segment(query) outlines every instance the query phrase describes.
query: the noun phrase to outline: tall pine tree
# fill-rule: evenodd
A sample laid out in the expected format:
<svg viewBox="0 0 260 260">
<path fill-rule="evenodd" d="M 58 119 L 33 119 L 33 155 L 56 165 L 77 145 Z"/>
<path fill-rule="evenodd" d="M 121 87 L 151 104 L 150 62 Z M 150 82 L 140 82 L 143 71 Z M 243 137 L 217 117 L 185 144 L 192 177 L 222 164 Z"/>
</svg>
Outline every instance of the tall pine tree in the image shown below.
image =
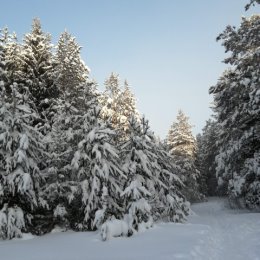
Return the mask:
<svg viewBox="0 0 260 260">
<path fill-rule="evenodd" d="M 28 87 L 36 105 L 37 111 L 39 112 L 41 120 L 34 123 L 41 125 L 43 133 L 50 132 L 50 121 L 52 117 L 52 113 L 51 109 L 49 110 L 52 106 L 53 99 L 58 96 L 58 92 L 53 79 L 53 59 L 51 39 L 50 35 L 43 32 L 40 21 L 39 19 L 34 19 L 32 24 L 32 28 L 30 33 L 28 33 L 24 36 L 23 43 L 21 47 L 21 51 L 19 55 L 20 65 L 20 69 L 18 77 L 19 82 L 23 84 Z"/>
<path fill-rule="evenodd" d="M 199 167 L 201 174 L 203 186 L 204 194 L 211 196 L 213 196 L 217 194 L 222 195 L 220 190 L 217 191 L 216 165 L 215 156 L 216 158 L 218 148 L 217 147 L 218 133 L 217 126 L 216 122 L 212 120 L 208 120 L 205 127 L 203 128 L 202 133 L 197 136 L 198 150 L 197 154 L 198 154 Z"/>
<path fill-rule="evenodd" d="M 260 15 L 254 15 L 249 18 L 243 18 L 239 28 L 228 26 L 226 29 L 217 39 L 222 41 L 227 53 L 230 52 L 230 56 L 225 59 L 225 63 L 230 65 L 231 67 L 223 73 L 217 84 L 210 88 L 210 92 L 214 97 L 215 110 L 217 118 L 217 124 L 220 130 L 218 137 L 217 174 L 219 187 L 226 187 L 225 191 L 229 196 L 231 204 L 242 207 L 255 208 L 260 208 L 260 181 L 259 177 L 260 131 L 260 93 L 259 89 L 260 83 L 259 53 L 260 45 Z"/>
<path fill-rule="evenodd" d="M 180 110 L 178 113 L 176 122 L 173 123 L 169 131 L 167 139 L 167 143 L 170 154 L 173 156 L 174 163 L 176 163 L 180 168 L 179 175 L 181 179 L 186 186 L 183 191 L 186 196 L 188 200 L 192 202 L 202 200 L 203 196 L 200 191 L 199 183 L 201 178 L 199 169 L 196 163 L 196 153 L 197 147 L 196 140 L 192 134 L 192 128 L 188 121 L 188 117 Z"/>
<path fill-rule="evenodd" d="M 61 225 L 66 228 L 70 227 L 75 228 L 75 223 L 79 222 L 82 217 L 79 209 L 82 205 L 80 201 L 80 191 L 78 175 L 73 170 L 71 163 L 80 141 L 84 132 L 81 125 L 86 123 L 84 118 L 89 114 L 87 103 L 93 98 L 95 98 L 96 92 L 94 84 L 89 78 L 89 70 L 81 58 L 81 48 L 73 37 L 69 33 L 65 31 L 60 37 L 54 59 L 55 68 L 54 75 L 54 80 L 59 92 L 59 96 L 55 101 L 52 109 L 56 112 L 53 117 L 53 121 L 52 130 L 50 135 L 53 142 L 49 149 L 52 151 L 53 158 L 52 166 L 50 170 L 49 182 L 45 190 L 45 195 L 49 198 L 50 202 L 51 208 L 55 214 L 55 224 Z"/>
<path fill-rule="evenodd" d="M 72 161 L 72 165 L 79 179 L 81 187 L 81 198 L 83 205 L 84 215 L 84 219 L 82 222 L 83 227 L 89 230 L 95 229 L 113 216 L 118 217 L 122 216 L 123 209 L 120 205 L 120 197 L 121 191 L 120 182 L 125 178 L 121 170 L 120 171 L 118 153 L 113 144 L 115 133 L 103 122 L 99 118 L 100 109 L 97 103 L 97 99 L 93 98 L 86 105 L 86 111 L 81 120 L 81 139 Z"/>
<path fill-rule="evenodd" d="M 20 93 L 22 87 L 15 82 L 10 86 L 11 92 L 9 96 L 6 92 L 1 80 L 0 115 L 0 164 L 1 200 L 0 198 L 1 217 L 6 220 L 1 222 L 2 237 L 7 238 L 20 237 L 22 231 L 27 231 L 36 232 L 32 224 L 34 220 L 34 214 L 38 208 L 48 207 L 47 203 L 43 198 L 41 192 L 41 184 L 44 180 L 44 174 L 41 170 L 43 162 L 43 158 L 46 157 L 45 146 L 42 136 L 38 129 L 32 126 L 32 122 L 37 118 L 37 113 L 28 105 L 31 103 L 30 96 L 30 92 L 26 88 Z"/>
</svg>

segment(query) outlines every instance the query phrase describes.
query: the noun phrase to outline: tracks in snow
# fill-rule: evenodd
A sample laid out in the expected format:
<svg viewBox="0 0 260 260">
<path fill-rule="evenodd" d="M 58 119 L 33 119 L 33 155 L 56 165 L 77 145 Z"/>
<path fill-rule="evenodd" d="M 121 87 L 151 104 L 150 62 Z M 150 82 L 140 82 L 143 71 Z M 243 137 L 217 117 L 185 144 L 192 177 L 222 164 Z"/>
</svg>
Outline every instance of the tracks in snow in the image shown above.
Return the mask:
<svg viewBox="0 0 260 260">
<path fill-rule="evenodd" d="M 208 202 L 195 204 L 191 207 L 195 214 L 189 217 L 189 223 L 197 225 L 203 225 L 205 233 L 205 236 L 199 241 L 199 245 L 194 256 L 195 259 L 220 260 L 227 260 L 231 259 L 242 260 L 248 260 L 250 259 L 255 260 L 260 259 L 260 215 L 255 213 L 251 213 L 247 211 L 235 210 L 229 210 L 226 199 L 214 198 L 210 198 Z"/>
</svg>

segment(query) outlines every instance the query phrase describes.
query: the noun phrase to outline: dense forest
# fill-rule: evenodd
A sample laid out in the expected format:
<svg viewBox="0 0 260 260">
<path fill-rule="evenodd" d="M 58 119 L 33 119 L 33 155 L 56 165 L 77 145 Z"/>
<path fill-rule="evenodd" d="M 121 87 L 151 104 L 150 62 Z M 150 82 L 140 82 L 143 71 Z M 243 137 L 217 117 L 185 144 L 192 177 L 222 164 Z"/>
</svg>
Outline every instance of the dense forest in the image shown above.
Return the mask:
<svg viewBox="0 0 260 260">
<path fill-rule="evenodd" d="M 228 26 L 216 39 L 222 43 L 228 55 L 224 62 L 230 66 L 220 77 L 217 83 L 208 89 L 214 100 L 212 118 L 207 121 L 202 133 L 194 138 L 189 118 L 180 110 L 165 140 L 160 140 L 150 128 L 149 122 L 137 109 L 135 96 L 126 80 L 122 85 L 118 74 L 112 73 L 104 82 L 105 90 L 101 92 L 81 57 L 81 48 L 74 37 L 67 30 L 61 34 L 57 44 L 52 44 L 50 34 L 44 32 L 39 19 L 33 19 L 31 31 L 20 41 L 4 27 L 0 32 L 0 238 L 5 239 L 19 238 L 24 231 L 39 235 L 47 233 L 57 227 L 79 231 L 100 229 L 105 240 L 109 224 L 122 225 L 121 233 L 130 236 L 142 229 L 151 227 L 157 221 L 184 222 L 189 213 L 191 203 L 203 201 L 209 196 L 227 196 L 231 206 L 256 210 L 260 210 L 260 26 L 260 15 L 254 15 L 248 18 L 243 17 L 239 27 Z M 251 1 L 246 8 L 259 3 L 259 1 Z"/>
</svg>

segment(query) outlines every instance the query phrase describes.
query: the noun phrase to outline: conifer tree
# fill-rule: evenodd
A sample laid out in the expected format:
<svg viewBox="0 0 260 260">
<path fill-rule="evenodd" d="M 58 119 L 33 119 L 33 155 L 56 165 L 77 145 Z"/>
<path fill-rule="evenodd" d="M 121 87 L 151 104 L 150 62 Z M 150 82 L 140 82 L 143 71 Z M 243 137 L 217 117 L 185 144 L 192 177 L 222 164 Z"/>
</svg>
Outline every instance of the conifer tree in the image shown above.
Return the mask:
<svg viewBox="0 0 260 260">
<path fill-rule="evenodd" d="M 127 81 L 125 79 L 124 86 L 124 87 L 120 96 L 121 102 L 122 103 L 121 108 L 122 117 L 123 117 L 125 121 L 123 123 L 123 131 L 127 133 L 129 129 L 129 119 L 133 116 L 135 117 L 138 122 L 140 120 L 140 116 L 138 110 L 137 111 L 136 99 L 133 93 L 132 92 L 130 87 Z"/>
<path fill-rule="evenodd" d="M 58 96 L 58 92 L 53 80 L 53 57 L 52 50 L 51 37 L 49 34 L 45 34 L 42 30 L 41 24 L 39 19 L 34 19 L 32 25 L 31 32 L 26 34 L 24 38 L 19 57 L 20 62 L 19 81 L 21 83 L 28 87 L 36 105 L 36 107 L 40 115 L 41 120 L 34 124 L 40 123 L 42 127 L 42 132 L 50 132 L 50 123 L 49 121 L 52 117 L 53 112 L 48 110 L 52 105 L 53 99 Z"/>
<path fill-rule="evenodd" d="M 122 175 L 118 165 L 118 157 L 117 152 L 113 145 L 113 141 L 115 134 L 99 117 L 100 110 L 97 99 L 97 93 L 90 84 L 82 88 L 81 97 L 81 101 L 84 106 L 79 112 L 73 105 L 75 103 L 68 103 L 70 107 L 65 106 L 60 109 L 60 113 L 57 129 L 55 121 L 54 127 L 54 131 L 58 131 L 62 128 L 60 139 L 53 139 L 61 141 L 57 144 L 56 171 L 54 168 L 54 178 L 56 175 L 56 179 L 46 190 L 46 196 L 51 198 L 54 212 L 61 212 L 61 217 L 67 221 L 69 227 L 78 230 L 93 230 L 100 226 L 104 221 L 113 216 L 119 217 L 123 210 L 120 206 L 120 182 Z"/>
<path fill-rule="evenodd" d="M 109 119 L 113 127 L 118 130 L 120 135 L 121 139 L 125 139 L 127 136 L 129 128 L 129 121 L 131 116 L 135 116 L 137 120 L 140 120 L 140 117 L 136 107 L 136 100 L 126 80 L 124 83 L 124 87 L 121 89 L 120 84 L 119 76 L 113 73 L 109 77 L 105 82 L 105 91 L 101 96 L 100 100 L 102 107 L 101 115 L 104 120 L 108 120 Z"/>
<path fill-rule="evenodd" d="M 89 78 L 89 70 L 81 58 L 81 48 L 73 37 L 66 31 L 61 34 L 54 58 L 55 69 L 53 78 L 56 86 L 59 92 L 59 96 L 53 104 L 53 110 L 56 111 L 53 117 L 53 121 L 52 130 L 50 136 L 53 142 L 50 147 L 53 157 L 52 162 L 52 166 L 49 170 L 50 175 L 48 185 L 46 186 L 45 195 L 50 200 L 51 208 L 55 214 L 55 224 L 60 225 L 65 229 L 76 223 L 81 216 L 76 212 L 82 203 L 76 203 L 79 193 L 79 181 L 76 173 L 75 175 L 71 163 L 78 144 L 82 137 L 82 121 L 85 113 L 88 113 L 85 102 L 95 96 L 94 84 Z"/>
<path fill-rule="evenodd" d="M 198 150 L 197 154 L 198 154 L 199 167 L 203 181 L 203 194 L 210 195 L 208 196 L 213 196 L 217 194 L 221 194 L 221 191 L 217 190 L 216 166 L 215 156 L 216 158 L 218 148 L 217 147 L 218 134 L 216 122 L 212 120 L 208 120 L 205 127 L 203 128 L 202 133 L 197 136 Z"/>
<path fill-rule="evenodd" d="M 176 122 L 173 123 L 169 131 L 167 139 L 167 143 L 170 154 L 173 156 L 173 160 L 180 168 L 179 175 L 186 187 L 183 191 L 189 201 L 194 202 L 202 199 L 203 195 L 200 193 L 199 180 L 201 176 L 197 165 L 196 164 L 196 151 L 197 147 L 196 145 L 196 141 L 192 134 L 191 127 L 188 121 L 188 117 L 181 111 L 179 111 Z"/>
<path fill-rule="evenodd" d="M 44 176 L 40 166 L 43 162 L 42 159 L 45 155 L 45 145 L 42 140 L 42 137 L 38 129 L 32 126 L 32 121 L 38 116 L 29 105 L 31 103 L 29 90 L 24 87 L 21 94 L 21 86 L 14 82 L 10 87 L 11 91 L 11 96 L 6 93 L 3 82 L 1 80 L 0 115 L 0 176 L 1 188 L 0 199 L 1 217 L 2 219 L 0 228 L 2 237 L 10 239 L 14 237 L 20 237 L 22 231 L 30 231 L 34 232 L 34 228 L 32 224 L 34 218 L 34 214 L 37 208 L 41 208 L 48 207 L 47 203 L 42 197 L 40 188 L 42 180 L 44 182 Z"/>
<path fill-rule="evenodd" d="M 185 187 L 183 183 L 178 176 L 179 168 L 173 161 L 172 157 L 167 150 L 167 148 L 159 141 L 154 141 L 154 150 L 157 156 L 157 162 L 158 166 L 157 177 L 158 180 L 155 186 L 155 191 L 153 195 L 153 201 L 155 201 L 153 207 L 153 217 L 166 221 L 178 222 L 182 222 L 186 220 L 186 217 L 189 213 L 189 209 L 190 207 L 189 202 L 187 202 L 182 193 L 182 189 Z"/>
<path fill-rule="evenodd" d="M 228 195 L 233 206 L 253 208 L 259 208 L 260 202 L 259 184 L 260 186 L 258 170 L 259 168 L 260 130 L 260 93 L 259 89 L 260 81 L 259 57 L 260 27 L 260 15 L 254 15 L 249 18 L 243 17 L 239 28 L 228 26 L 224 32 L 216 40 L 222 40 L 224 48 L 231 53 L 229 57 L 225 59 L 225 63 L 229 64 L 231 67 L 223 73 L 217 84 L 209 89 L 214 98 L 215 105 L 214 109 L 217 117 L 217 125 L 220 130 L 218 136 L 217 173 L 219 187 L 226 187 L 225 191 Z"/>
<path fill-rule="evenodd" d="M 109 119 L 114 129 L 118 129 L 121 124 L 125 121 L 124 117 L 122 121 L 121 114 L 121 109 L 122 101 L 121 99 L 122 95 L 120 86 L 119 75 L 112 73 L 111 74 L 109 78 L 105 80 L 105 90 L 103 94 L 100 98 L 100 102 L 102 106 L 102 112 L 101 110 L 102 119 L 103 117 L 105 121 Z"/>
<path fill-rule="evenodd" d="M 152 196 L 151 191 L 154 190 L 153 166 L 152 162 L 157 159 L 155 154 L 151 152 L 152 147 L 150 142 L 148 121 L 143 118 L 140 124 L 134 117 L 131 117 L 129 124 L 130 126 L 130 135 L 129 137 L 122 146 L 121 151 L 121 157 L 123 161 L 123 170 L 126 174 L 127 178 L 122 195 L 124 199 L 125 209 L 130 229 L 133 233 L 136 229 L 138 231 L 141 225 L 152 221 L 152 209 L 149 200 Z"/>
<path fill-rule="evenodd" d="M 17 75 L 19 71 L 19 60 L 17 56 L 20 51 L 20 47 L 17 41 L 15 33 L 11 34 L 9 34 L 8 28 L 3 28 L 5 29 L 0 29 L 0 59 L 1 63 L 0 68 L 0 77 L 4 85 L 5 91 L 10 94 L 11 90 L 9 87 L 17 78 Z"/>
<path fill-rule="evenodd" d="M 5 88 L 5 84 L 6 84 L 8 80 L 7 75 L 8 72 L 7 71 L 6 60 L 7 62 L 6 53 L 6 42 L 9 36 L 8 33 L 7 29 L 3 29 L 5 30 L 0 30 L 0 77 L 1 87 L 3 88 L 2 92 Z"/>
<path fill-rule="evenodd" d="M 81 48 L 76 41 L 75 37 L 74 37 L 65 30 L 60 36 L 54 60 L 55 64 L 55 73 L 54 75 L 55 79 L 55 83 L 61 93 L 61 98 L 63 101 L 70 102 L 75 108 L 80 109 L 82 105 L 79 101 L 80 101 L 81 94 L 83 86 L 86 86 L 88 77 L 89 71 L 88 67 L 86 66 L 81 58 Z"/>
<path fill-rule="evenodd" d="M 81 185 L 82 199 L 84 211 L 84 219 L 82 224 L 89 230 L 92 230 L 104 223 L 108 219 L 112 217 L 120 217 L 120 213 L 122 216 L 122 209 L 120 206 L 120 199 L 121 190 L 120 183 L 124 177 L 118 165 L 118 153 L 113 144 L 113 140 L 115 133 L 103 122 L 99 118 L 100 109 L 95 98 L 88 102 L 86 112 L 82 119 L 81 127 L 82 133 L 80 142 L 78 144 L 78 148 L 72 161 L 72 165 L 77 172 Z"/>
<path fill-rule="evenodd" d="M 130 129 L 130 134 L 121 147 L 121 156 L 123 163 L 123 169 L 127 177 L 127 180 L 124 185 L 123 197 L 124 201 L 126 216 L 129 223 L 130 231 L 134 232 L 143 227 L 149 227 L 154 220 L 163 219 L 169 221 L 180 222 L 184 220 L 189 210 L 189 206 L 180 191 L 183 184 L 176 174 L 177 168 L 171 163 L 170 156 L 165 150 L 162 145 L 155 141 L 154 134 L 150 131 L 148 123 L 143 117 L 140 123 L 133 115 L 129 121 Z"/>
</svg>

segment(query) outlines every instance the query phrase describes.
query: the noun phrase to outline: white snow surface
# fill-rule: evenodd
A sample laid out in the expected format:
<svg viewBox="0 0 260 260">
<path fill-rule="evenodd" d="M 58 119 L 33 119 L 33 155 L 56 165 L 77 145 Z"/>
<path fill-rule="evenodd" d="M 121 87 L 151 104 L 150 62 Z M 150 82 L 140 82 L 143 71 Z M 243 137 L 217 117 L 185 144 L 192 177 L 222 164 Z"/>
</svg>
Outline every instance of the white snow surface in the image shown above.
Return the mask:
<svg viewBox="0 0 260 260">
<path fill-rule="evenodd" d="M 241 260 L 255 260 L 260 259 L 260 213 L 251 213 L 247 211 L 228 209 L 227 201 L 224 199 L 214 198 L 210 198 L 208 202 L 195 204 L 191 207 L 194 213 L 189 217 L 187 224 L 162 223 L 156 225 L 145 232 L 141 232 L 129 238 L 124 237 L 116 238 L 103 242 L 98 232 L 74 232 L 54 233 L 39 237 L 35 237 L 28 240 L 28 236 L 24 239 L 17 239 L 9 241 L 0 241 L 0 260 L 98 260 L 145 260 L 143 259 L 157 260 L 192 259 L 205 260 L 228 260 L 232 259 Z"/>
</svg>

